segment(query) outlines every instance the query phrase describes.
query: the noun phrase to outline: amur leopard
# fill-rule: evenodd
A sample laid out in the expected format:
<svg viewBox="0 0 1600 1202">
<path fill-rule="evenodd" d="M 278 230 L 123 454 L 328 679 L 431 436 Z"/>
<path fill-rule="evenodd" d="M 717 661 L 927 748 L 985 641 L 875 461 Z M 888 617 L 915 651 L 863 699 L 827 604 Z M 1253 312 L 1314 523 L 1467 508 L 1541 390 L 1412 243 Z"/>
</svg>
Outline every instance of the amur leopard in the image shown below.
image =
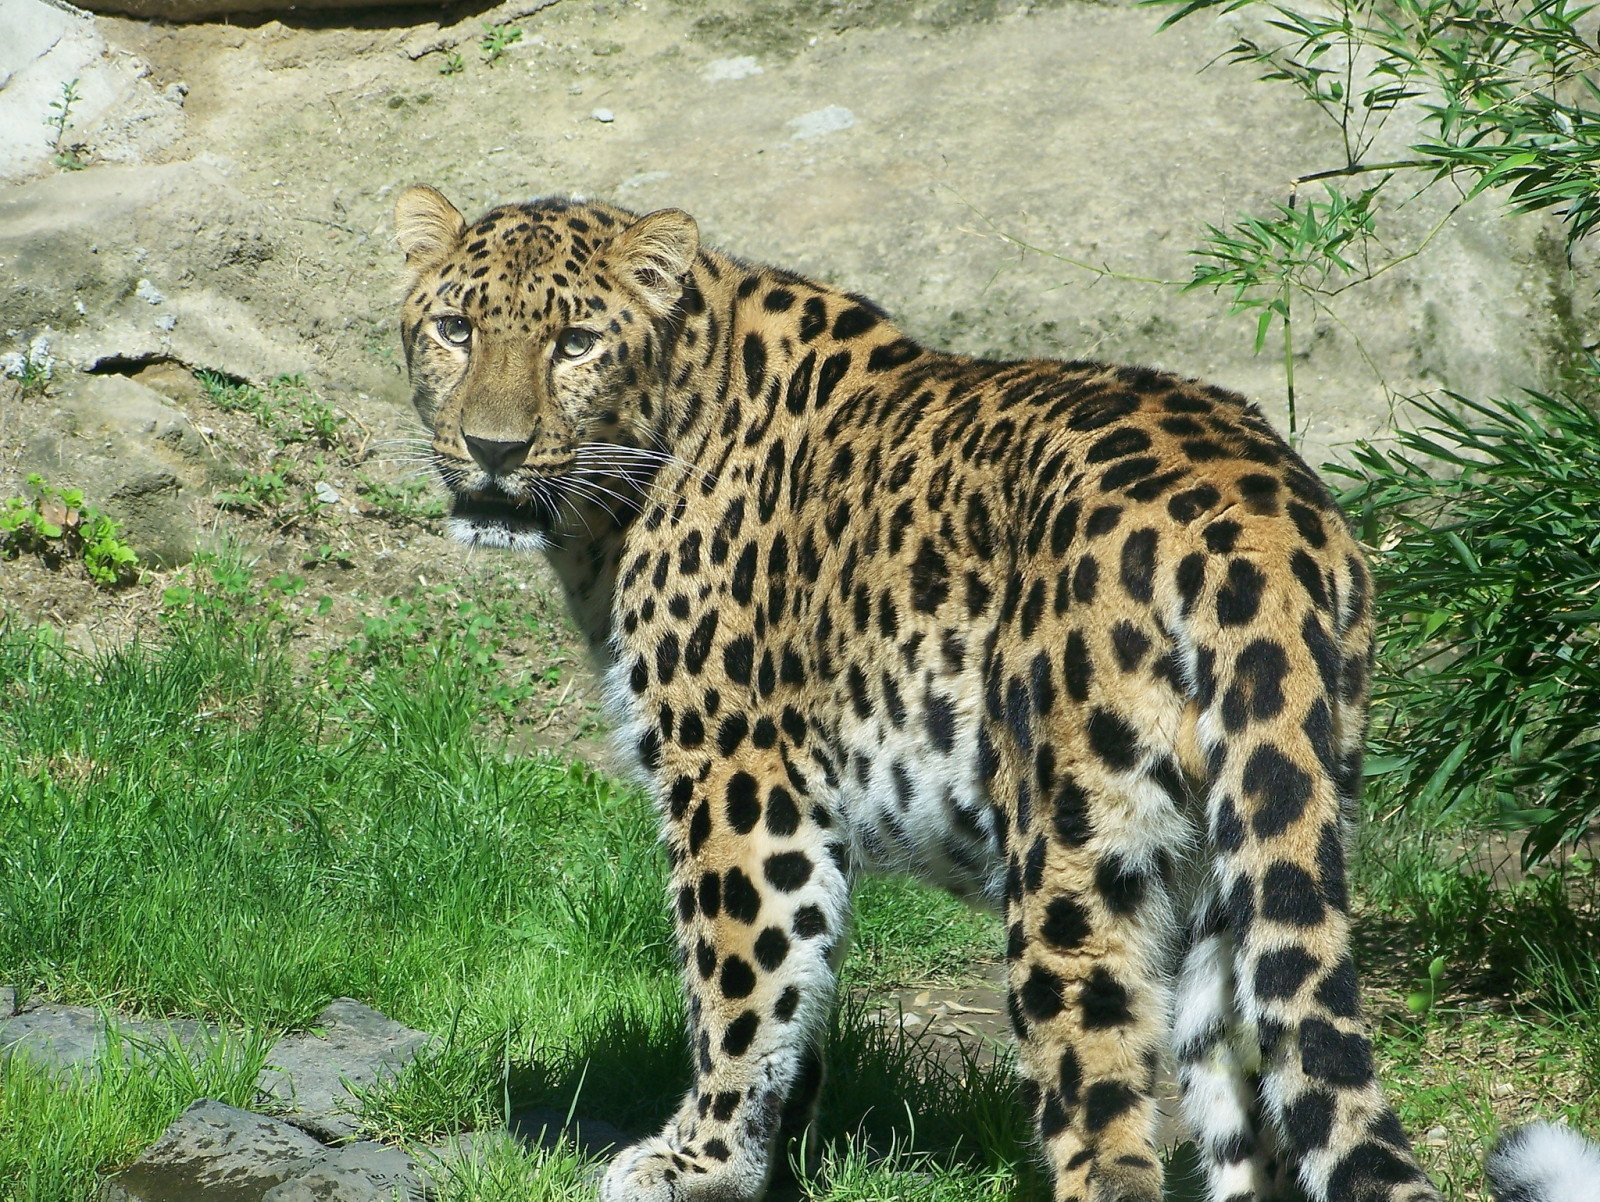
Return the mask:
<svg viewBox="0 0 1600 1202">
<path fill-rule="evenodd" d="M 402 333 L 414 394 L 462 543 L 545 552 L 607 677 L 615 718 L 659 800 L 686 986 L 693 1085 L 665 1131 L 620 1153 L 601 1185 L 604 1202 L 758 1199 L 812 1114 L 855 876 L 869 870 L 906 870 L 1002 913 L 1023 1095 L 1061 1202 L 1160 1202 L 1152 1091 L 1169 1045 L 1214 1202 L 1304 1195 L 1316 1202 L 1417 1202 L 1436 1198 L 1376 1080 L 1350 952 L 1344 830 L 1359 790 L 1373 628 L 1371 575 L 1329 492 L 1250 404 L 1227 390 L 1153 370 L 1086 362 L 977 360 L 923 348 L 863 298 L 705 248 L 688 214 L 555 199 L 497 208 L 471 225 L 437 190 L 417 185 L 399 196 L 395 223 L 408 266 Z M 1600 1154 L 1560 1127 L 1515 1136 L 1493 1160 L 1503 1199 L 1594 1199 Z"/>
</svg>

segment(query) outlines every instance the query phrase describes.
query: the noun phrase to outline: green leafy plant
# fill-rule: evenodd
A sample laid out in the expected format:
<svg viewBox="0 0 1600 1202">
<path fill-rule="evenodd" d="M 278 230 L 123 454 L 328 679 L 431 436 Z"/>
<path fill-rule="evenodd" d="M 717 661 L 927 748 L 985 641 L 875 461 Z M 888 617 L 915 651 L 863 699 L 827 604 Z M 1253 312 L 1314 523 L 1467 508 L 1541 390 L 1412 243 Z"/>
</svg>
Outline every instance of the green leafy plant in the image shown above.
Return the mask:
<svg viewBox="0 0 1600 1202">
<path fill-rule="evenodd" d="M 109 587 L 132 583 L 139 578 L 139 565 L 136 553 L 120 539 L 117 523 L 86 503 L 81 489 L 50 487 L 41 475 L 31 474 L 27 478 L 30 495 L 10 497 L 0 503 L 0 557 L 14 559 L 24 553 L 39 555 L 52 566 L 71 561 L 81 561 L 87 574 L 97 583 Z"/>
<path fill-rule="evenodd" d="M 23 398 L 38 396 L 44 394 L 53 378 L 55 359 L 49 352 L 49 340 L 47 335 L 38 336 L 22 350 L 0 356 L 0 375 L 16 380 Z"/>
<path fill-rule="evenodd" d="M 485 32 L 479 42 L 480 52 L 485 62 L 491 65 L 503 56 L 508 47 L 521 41 L 523 36 L 520 28 L 508 25 L 496 26 L 488 22 L 481 22 Z"/>
<path fill-rule="evenodd" d="M 302 558 L 302 566 L 308 568 L 332 568 L 349 569 L 355 566 L 354 556 L 347 550 L 337 547 L 332 543 L 322 542 L 313 551 Z"/>
<path fill-rule="evenodd" d="M 1246 11 L 1263 18 L 1264 30 L 1239 37 L 1226 57 L 1258 68 L 1263 79 L 1286 82 L 1328 117 L 1340 134 L 1340 161 L 1289 180 L 1287 197 L 1267 217 L 1243 216 L 1228 228 L 1210 227 L 1186 286 L 1229 292 L 1233 311 L 1249 313 L 1256 322 L 1256 349 L 1262 350 L 1273 322 L 1280 322 L 1291 438 L 1297 433 L 1293 378 L 1295 301 L 1333 316 L 1329 301 L 1344 289 L 1368 281 L 1417 255 L 1461 208 L 1492 189 L 1517 212 L 1559 209 L 1570 243 L 1600 226 L 1600 87 L 1593 75 L 1600 56 L 1580 26 L 1589 8 L 1554 0 L 1337 0 L 1313 10 L 1274 0 L 1144 0 L 1173 10 L 1163 28 L 1195 14 Z M 1455 190 L 1443 218 L 1416 244 L 1402 248 L 1383 241 L 1380 218 L 1437 184 Z M 1402 107 L 1422 120 L 1404 158 L 1387 158 L 1373 154 L 1386 123 Z M 1337 181 L 1371 179 L 1351 194 Z M 1307 198 L 1304 189 L 1321 184 L 1326 198 Z"/>
<path fill-rule="evenodd" d="M 465 68 L 465 63 L 462 55 L 457 52 L 448 52 L 438 69 L 439 74 L 446 76 L 452 76 L 463 72 Z"/>
<path fill-rule="evenodd" d="M 1354 246 L 1365 258 L 1373 237 L 1373 202 L 1380 188 L 1368 188 L 1352 198 L 1325 184 L 1325 199 L 1292 197 L 1269 218 L 1243 217 L 1226 230 L 1210 224 L 1191 280 L 1184 288 L 1231 292 L 1230 312 L 1256 314 L 1255 353 L 1261 353 L 1275 318 L 1280 324 L 1288 422 L 1292 437 L 1298 428 L 1294 374 L 1294 296 L 1330 296 L 1345 281 L 1355 277 L 1363 269 L 1345 256 Z"/>
<path fill-rule="evenodd" d="M 1445 956 L 1436 956 L 1428 964 L 1426 974 L 1417 981 L 1417 988 L 1406 996 L 1406 1005 L 1409 1010 L 1420 1017 L 1425 1016 L 1431 1012 L 1437 1003 L 1440 984 L 1446 963 Z"/>
<path fill-rule="evenodd" d="M 1525 855 L 1534 860 L 1585 831 L 1600 815 L 1600 797 L 1592 784 L 1600 773 L 1600 423 L 1600 364 L 1591 363 L 1573 391 L 1482 403 L 1448 393 L 1448 402 L 1418 401 L 1427 426 L 1395 433 L 1393 446 L 1358 445 L 1350 474 L 1360 482 L 1344 497 L 1368 542 L 1378 546 L 1379 603 L 1386 639 L 1378 677 L 1376 742 L 1397 775 L 1395 788 L 1411 805 L 1440 810 L 1475 797 L 1494 807 L 1501 823 L 1529 831 Z M 1459 474 L 1439 478 L 1430 471 L 1441 462 Z"/>
<path fill-rule="evenodd" d="M 87 146 L 82 143 L 69 143 L 66 138 L 73 108 L 82 98 L 78 91 L 79 78 L 75 78 L 61 84 L 59 98 L 48 103 L 49 113 L 43 121 L 51 132 L 50 143 L 53 153 L 53 161 L 57 166 L 67 170 L 80 170 L 87 166 Z"/>
<path fill-rule="evenodd" d="M 218 508 L 261 515 L 276 513 L 288 505 L 292 494 L 292 480 L 285 470 L 275 469 L 255 474 L 248 474 L 238 481 L 235 487 L 218 493 L 214 501 Z"/>
</svg>

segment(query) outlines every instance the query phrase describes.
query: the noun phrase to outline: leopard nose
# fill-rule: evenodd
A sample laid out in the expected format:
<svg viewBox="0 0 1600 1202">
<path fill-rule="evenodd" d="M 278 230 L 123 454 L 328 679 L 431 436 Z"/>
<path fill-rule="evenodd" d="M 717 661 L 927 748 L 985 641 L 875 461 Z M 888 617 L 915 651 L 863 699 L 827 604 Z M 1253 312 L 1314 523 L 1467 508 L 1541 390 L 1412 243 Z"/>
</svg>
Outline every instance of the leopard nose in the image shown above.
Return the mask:
<svg viewBox="0 0 1600 1202">
<path fill-rule="evenodd" d="M 471 456 L 481 467 L 492 473 L 507 471 L 523 463 L 532 447 L 532 438 L 525 441 L 502 441 L 482 439 L 463 434 L 464 441 Z"/>
</svg>

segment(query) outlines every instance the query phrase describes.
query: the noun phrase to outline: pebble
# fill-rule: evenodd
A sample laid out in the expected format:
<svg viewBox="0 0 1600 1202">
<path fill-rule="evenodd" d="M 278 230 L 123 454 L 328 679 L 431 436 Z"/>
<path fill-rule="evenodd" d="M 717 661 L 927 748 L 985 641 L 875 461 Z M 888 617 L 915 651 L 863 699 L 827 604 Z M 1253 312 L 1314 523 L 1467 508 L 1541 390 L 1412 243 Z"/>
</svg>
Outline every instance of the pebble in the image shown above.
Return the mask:
<svg viewBox="0 0 1600 1202">
<path fill-rule="evenodd" d="M 708 82 L 733 81 L 765 73 L 755 56 L 739 56 L 714 60 L 708 64 L 701 74 L 701 78 Z"/>
<path fill-rule="evenodd" d="M 856 124 L 856 118 L 852 111 L 840 105 L 831 105 L 806 113 L 787 122 L 793 130 L 792 138 L 800 140 L 811 139 L 847 129 Z"/>
<path fill-rule="evenodd" d="M 596 121 L 604 124 L 608 124 L 615 121 L 615 115 L 613 111 L 607 108 L 595 108 L 592 112 L 591 116 Z"/>
</svg>

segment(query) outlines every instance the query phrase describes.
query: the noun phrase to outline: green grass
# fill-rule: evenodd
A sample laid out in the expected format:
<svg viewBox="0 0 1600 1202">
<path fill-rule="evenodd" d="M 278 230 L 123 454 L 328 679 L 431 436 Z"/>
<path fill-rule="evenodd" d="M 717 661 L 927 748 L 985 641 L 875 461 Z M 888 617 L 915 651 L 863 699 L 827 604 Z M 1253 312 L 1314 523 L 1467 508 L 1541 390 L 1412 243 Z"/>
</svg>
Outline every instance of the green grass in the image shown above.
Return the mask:
<svg viewBox="0 0 1600 1202">
<path fill-rule="evenodd" d="M 299 587 L 285 578 L 258 585 L 239 566 L 222 563 L 170 591 L 162 641 L 89 655 L 70 650 L 44 630 L 0 627 L 0 923 L 0 980 L 66 1002 L 223 1022 L 234 1045 L 263 1051 L 280 1032 L 305 1028 L 332 997 L 349 995 L 440 1037 L 436 1051 L 364 1100 L 364 1120 L 375 1135 L 412 1142 L 499 1122 L 509 1110 L 543 1104 L 644 1132 L 667 1116 L 688 1081 L 681 998 L 654 813 L 640 793 L 555 758 L 505 755 L 494 615 L 477 606 L 435 611 L 421 600 L 371 621 L 345 645 L 308 662 L 291 654 Z M 832 1050 L 828 1135 L 904 1159 L 939 1150 L 1007 1177 L 1027 1153 L 1008 1065 L 953 1065 L 846 1006 Z M 55 1093 L 38 1069 L 8 1070 L 0 1126 L 0 1197 L 56 1202 L 92 1197 L 94 1177 L 126 1163 L 190 1101 L 204 1093 L 249 1104 L 253 1073 L 212 1089 L 134 1064 L 74 1080 Z M 880 882 L 864 892 L 855 988 L 964 974 L 975 952 L 993 953 L 993 923 L 908 882 Z M 503 1153 L 457 1172 L 456 1196 L 539 1197 L 567 1192 L 576 1170 L 567 1158 Z"/>
<path fill-rule="evenodd" d="M 223 1037 L 188 1051 L 175 1045 L 141 1044 L 125 1048 L 123 1039 L 109 1039 L 106 1051 L 95 1063 L 65 1076 L 18 1056 L 0 1074 L 0 1197 L 15 1202 L 45 1202 L 96 1197 L 101 1168 L 133 1159 L 193 1101 L 207 1097 L 238 1106 L 248 1105 L 255 1093 L 255 1081 L 271 1045 L 259 1036 Z"/>
<path fill-rule="evenodd" d="M 855 923 L 851 952 L 844 969 L 845 985 L 881 992 L 899 986 L 932 982 L 961 982 L 971 977 L 975 962 L 999 960 L 1003 948 L 998 920 L 992 915 L 903 877 L 877 877 L 863 879 L 855 890 Z"/>
<path fill-rule="evenodd" d="M 361 1102 L 368 1133 L 406 1143 L 494 1125 L 526 1106 L 599 1119 L 640 1134 L 662 1122 L 687 1083 L 680 993 L 654 816 L 647 798 L 576 765 L 503 752 L 516 709 L 498 653 L 509 620 L 491 604 L 450 606 L 426 595 L 395 603 L 340 645 L 308 659 L 293 649 L 310 604 L 287 577 L 258 584 L 239 566 L 216 563 L 170 591 L 162 642 L 85 656 L 40 630 L 0 629 L 0 634 L 0 980 L 65 1001 L 223 1022 L 229 1036 L 197 1064 L 177 1054 L 106 1063 L 61 1085 L 26 1064 L 8 1069 L 0 1086 L 0 1198 L 66 1202 L 92 1198 L 97 1177 L 129 1161 L 195 1096 L 249 1102 L 258 1058 L 280 1032 L 305 1027 L 333 996 L 352 995 L 439 1037 L 432 1051 Z M 1460 867 L 1441 848 L 1472 845 L 1470 808 L 1426 820 L 1377 790 L 1356 880 L 1380 1062 L 1408 1129 L 1424 1138 L 1422 1153 L 1447 1182 L 1474 1197 L 1481 1146 L 1498 1123 L 1542 1113 L 1600 1126 L 1600 984 L 1595 871 L 1583 862 L 1507 887 Z M 1006 1055 L 981 1060 L 875 1022 L 865 996 L 928 983 L 960 983 L 995 952 L 996 923 L 906 880 L 868 881 L 857 896 L 856 942 L 830 1044 L 814 1196 L 823 1199 L 1034 1197 L 1043 1193 Z M 440 1173 L 446 1198 L 554 1198 L 585 1194 L 594 1167 L 564 1151 L 528 1154 L 508 1144 Z M 1433 1009 L 1419 1017 L 1401 1004 L 1436 956 L 1445 961 Z"/>
</svg>

